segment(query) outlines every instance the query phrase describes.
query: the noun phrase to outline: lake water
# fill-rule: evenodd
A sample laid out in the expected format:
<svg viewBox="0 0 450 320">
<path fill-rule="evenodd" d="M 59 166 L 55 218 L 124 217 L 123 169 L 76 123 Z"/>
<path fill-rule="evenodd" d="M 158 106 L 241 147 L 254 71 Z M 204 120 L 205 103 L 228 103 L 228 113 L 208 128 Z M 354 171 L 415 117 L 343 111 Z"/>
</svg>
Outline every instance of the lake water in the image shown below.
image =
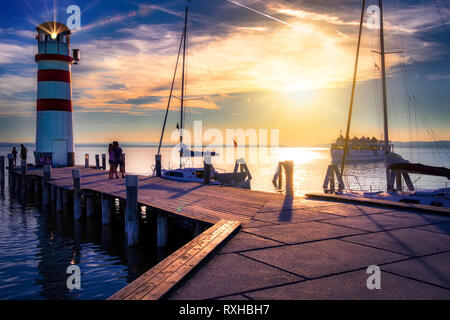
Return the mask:
<svg viewBox="0 0 450 320">
<path fill-rule="evenodd" d="M 118 221 L 110 226 L 102 226 L 99 222 L 93 223 L 86 221 L 74 222 L 70 214 L 55 214 L 51 212 L 45 212 L 35 205 L 20 202 L 9 194 L 7 182 L 5 188 L 1 190 L 0 199 L 0 299 L 106 299 L 147 270 L 190 239 L 187 233 L 180 232 L 178 237 L 172 239 L 169 248 L 165 250 L 156 250 L 150 229 L 144 226 L 143 231 L 148 241 L 137 249 L 129 249 L 124 246 L 124 238 L 123 225 Z M 245 157 L 253 178 L 251 183 L 252 189 L 270 192 L 283 192 L 273 186 L 271 181 L 279 161 L 294 160 L 294 187 L 297 197 L 309 192 L 321 192 L 323 180 L 330 161 L 330 152 L 328 148 L 276 148 L 271 150 L 252 148 L 239 148 L 242 155 L 233 154 L 232 161 L 225 161 L 226 152 L 218 150 L 222 157 L 214 158 L 213 163 L 216 169 L 230 171 L 234 168 L 234 157 Z M 381 190 L 385 183 L 383 163 L 347 165 L 347 179 L 352 189 Z M 151 174 L 156 148 L 123 146 L 126 157 L 127 172 Z M 428 149 L 399 148 L 395 151 L 408 159 L 426 164 L 450 167 L 450 160 L 442 150 Z M 66 268 L 71 264 L 77 264 L 82 270 L 81 290 L 68 290 L 66 284 L 67 277 Z M 84 164 L 84 153 L 90 154 L 92 166 L 95 162 L 95 154 L 107 153 L 104 146 L 78 146 L 76 152 L 76 164 Z M 412 180 L 416 182 L 417 188 L 445 187 L 446 178 L 419 176 L 413 175 Z M 178 162 L 176 156 L 172 158 L 173 148 L 162 148 L 163 167 L 176 167 Z M 29 146 L 28 162 L 33 162 L 33 147 Z M 0 147 L 0 155 L 5 155 L 10 152 L 10 148 Z M 201 166 L 201 160 L 195 164 Z M 149 221 L 143 220 L 144 225 Z"/>
</svg>

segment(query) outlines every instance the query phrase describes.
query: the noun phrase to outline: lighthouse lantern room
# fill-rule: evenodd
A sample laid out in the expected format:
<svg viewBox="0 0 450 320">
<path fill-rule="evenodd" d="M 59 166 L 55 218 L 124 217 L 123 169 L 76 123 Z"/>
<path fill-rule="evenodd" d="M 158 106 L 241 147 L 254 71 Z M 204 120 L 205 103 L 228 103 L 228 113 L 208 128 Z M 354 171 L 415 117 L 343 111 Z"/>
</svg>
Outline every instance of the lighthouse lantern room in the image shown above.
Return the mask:
<svg viewBox="0 0 450 320">
<path fill-rule="evenodd" d="M 75 59 L 70 55 L 70 39 L 71 31 L 64 24 L 52 21 L 41 24 L 37 28 L 38 53 L 34 60 L 38 63 L 37 86 L 37 101 L 36 108 L 37 112 L 36 125 L 36 143 L 35 158 L 37 164 L 42 154 L 51 159 L 53 166 L 74 166 L 75 154 L 73 138 L 72 111 L 71 65 L 78 62 L 79 54 L 78 49 Z"/>
</svg>

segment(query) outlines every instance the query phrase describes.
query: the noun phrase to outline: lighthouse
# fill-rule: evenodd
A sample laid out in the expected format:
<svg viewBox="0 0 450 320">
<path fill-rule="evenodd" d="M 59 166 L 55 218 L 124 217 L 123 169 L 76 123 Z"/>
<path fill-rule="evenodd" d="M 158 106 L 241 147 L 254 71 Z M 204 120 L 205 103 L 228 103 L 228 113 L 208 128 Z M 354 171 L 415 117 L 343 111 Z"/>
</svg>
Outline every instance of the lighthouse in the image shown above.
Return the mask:
<svg viewBox="0 0 450 320">
<path fill-rule="evenodd" d="M 70 53 L 70 39 L 71 31 L 64 24 L 52 21 L 41 24 L 37 28 L 38 52 L 34 58 L 38 66 L 37 76 L 36 131 L 36 141 L 35 158 L 37 164 L 41 155 L 48 156 L 51 160 L 53 166 L 73 166 L 75 161 L 75 154 L 73 138 L 72 110 L 71 65 L 79 62 L 79 51 L 74 48 L 72 57 Z"/>
</svg>

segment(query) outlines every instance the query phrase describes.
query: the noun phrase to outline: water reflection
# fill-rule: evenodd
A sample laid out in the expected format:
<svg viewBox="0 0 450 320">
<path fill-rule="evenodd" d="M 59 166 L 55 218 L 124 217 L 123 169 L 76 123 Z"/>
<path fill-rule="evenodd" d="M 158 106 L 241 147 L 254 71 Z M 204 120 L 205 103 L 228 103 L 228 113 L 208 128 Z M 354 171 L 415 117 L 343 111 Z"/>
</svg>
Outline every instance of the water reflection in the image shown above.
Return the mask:
<svg viewBox="0 0 450 320">
<path fill-rule="evenodd" d="M 74 221 L 72 212 L 68 208 L 57 214 L 52 206 L 40 208 L 12 197 L 7 186 L 0 196 L 0 299 L 106 299 L 142 274 L 192 238 L 192 235 L 180 232 L 181 236 L 172 237 L 166 250 L 157 250 L 151 228 L 151 215 L 146 215 L 142 222 L 143 241 L 141 246 L 129 249 L 125 244 L 123 220 L 123 210 L 116 208 L 115 218 L 112 225 L 102 226 L 99 213 L 90 219 Z M 81 290 L 69 290 L 66 284 L 67 278 L 71 275 L 66 273 L 67 267 L 73 264 L 78 265 L 81 270 Z"/>
</svg>

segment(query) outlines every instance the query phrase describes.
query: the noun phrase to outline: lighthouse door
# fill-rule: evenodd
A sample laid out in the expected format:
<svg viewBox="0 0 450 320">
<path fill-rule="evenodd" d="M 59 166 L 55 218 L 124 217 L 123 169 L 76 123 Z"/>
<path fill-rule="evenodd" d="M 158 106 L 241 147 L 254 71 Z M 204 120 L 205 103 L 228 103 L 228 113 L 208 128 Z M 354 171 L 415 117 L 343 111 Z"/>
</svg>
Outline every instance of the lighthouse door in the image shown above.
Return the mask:
<svg viewBox="0 0 450 320">
<path fill-rule="evenodd" d="M 68 145 L 68 141 L 66 140 L 53 140 L 52 147 L 52 164 L 54 165 L 63 166 L 67 166 Z"/>
</svg>

